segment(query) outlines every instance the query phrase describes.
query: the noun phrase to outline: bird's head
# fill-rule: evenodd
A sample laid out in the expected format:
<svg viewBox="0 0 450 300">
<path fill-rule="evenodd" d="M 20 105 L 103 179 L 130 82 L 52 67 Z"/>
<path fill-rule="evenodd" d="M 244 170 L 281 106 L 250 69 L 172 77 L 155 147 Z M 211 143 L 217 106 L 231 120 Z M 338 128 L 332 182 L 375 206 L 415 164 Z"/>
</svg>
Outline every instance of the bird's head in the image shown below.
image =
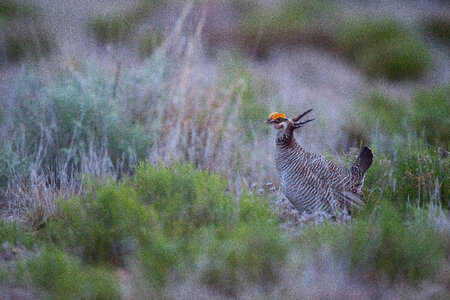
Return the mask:
<svg viewBox="0 0 450 300">
<path fill-rule="evenodd" d="M 276 112 L 270 114 L 268 119 L 264 122 L 267 124 L 273 125 L 274 128 L 278 130 L 282 130 L 284 131 L 289 130 L 293 130 L 301 127 L 305 124 L 309 122 L 314 120 L 315 119 L 310 119 L 302 122 L 301 119 L 302 118 L 307 114 L 313 110 L 311 109 L 299 115 L 299 116 L 292 119 L 287 118 L 285 114 Z"/>
</svg>

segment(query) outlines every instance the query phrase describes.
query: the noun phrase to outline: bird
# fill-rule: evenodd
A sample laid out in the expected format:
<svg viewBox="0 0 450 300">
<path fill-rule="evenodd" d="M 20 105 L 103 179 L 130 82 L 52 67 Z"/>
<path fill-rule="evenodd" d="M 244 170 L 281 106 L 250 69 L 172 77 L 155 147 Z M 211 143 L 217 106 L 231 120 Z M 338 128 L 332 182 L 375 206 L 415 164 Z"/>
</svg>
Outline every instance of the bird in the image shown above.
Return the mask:
<svg viewBox="0 0 450 300">
<path fill-rule="evenodd" d="M 298 143 L 293 132 L 315 119 L 300 121 L 304 116 L 310 113 L 311 109 L 292 119 L 287 118 L 285 114 L 276 112 L 270 114 L 265 123 L 273 126 L 277 131 L 276 142 L 275 163 L 279 178 L 280 188 L 282 192 L 299 213 L 311 213 L 319 211 L 332 215 L 343 208 L 349 213 L 354 207 L 361 207 L 365 202 L 365 198 L 361 189 L 363 185 L 365 175 L 373 160 L 373 154 L 370 147 L 364 146 L 350 169 L 337 164 L 319 155 L 309 152 Z"/>
</svg>

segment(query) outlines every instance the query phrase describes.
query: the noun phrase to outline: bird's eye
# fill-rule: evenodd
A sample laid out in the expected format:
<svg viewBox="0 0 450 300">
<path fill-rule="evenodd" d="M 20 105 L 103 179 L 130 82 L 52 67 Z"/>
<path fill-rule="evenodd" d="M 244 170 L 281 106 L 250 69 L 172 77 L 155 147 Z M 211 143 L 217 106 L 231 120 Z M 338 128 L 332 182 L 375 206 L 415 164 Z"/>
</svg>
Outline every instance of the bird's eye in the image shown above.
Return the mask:
<svg viewBox="0 0 450 300">
<path fill-rule="evenodd" d="M 276 121 L 278 123 L 280 123 L 282 120 L 282 118 L 277 118 Z"/>
</svg>

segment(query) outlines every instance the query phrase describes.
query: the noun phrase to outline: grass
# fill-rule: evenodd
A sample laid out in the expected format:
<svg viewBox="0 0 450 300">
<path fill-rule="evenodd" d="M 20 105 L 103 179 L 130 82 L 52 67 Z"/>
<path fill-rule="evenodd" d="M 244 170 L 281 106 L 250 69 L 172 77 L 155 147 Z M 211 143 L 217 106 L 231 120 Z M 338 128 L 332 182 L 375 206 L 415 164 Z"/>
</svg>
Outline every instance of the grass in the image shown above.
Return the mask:
<svg viewBox="0 0 450 300">
<path fill-rule="evenodd" d="M 144 284 L 154 296 L 169 295 L 173 278 L 180 282 L 193 280 L 199 285 L 225 296 L 240 296 L 243 289 L 275 288 L 283 283 L 283 273 L 292 271 L 289 266 L 301 269 L 306 260 L 313 260 L 325 247 L 331 250 L 327 260 L 337 262 L 348 275 L 368 284 L 375 282 L 394 284 L 401 282 L 413 286 L 442 279 L 439 274 L 445 260 L 446 234 L 427 220 L 435 204 L 448 198 L 448 166 L 438 163 L 428 168 L 444 173 L 434 174 L 430 181 L 431 186 L 436 182 L 442 183 L 443 193 L 436 199 L 422 197 L 423 185 L 418 187 L 416 180 L 400 182 L 405 172 L 403 168 L 413 166 L 414 160 L 421 164 L 421 150 L 431 154 L 430 149 L 422 143 L 422 150 L 403 148 L 398 150 L 395 161 L 377 154 L 372 171 L 367 175 L 365 187 L 369 203 L 354 215 L 352 224 L 332 224 L 306 225 L 297 239 L 287 235 L 281 229 L 266 200 L 251 195 L 244 191 L 238 200 L 227 191 L 227 183 L 222 176 L 194 169 L 192 165 L 174 163 L 171 168 L 160 165 L 141 164 L 136 171 L 136 175 L 119 182 L 86 178 L 90 185 L 85 195 L 60 202 L 58 213 L 48 220 L 39 234 L 27 233 L 16 224 L 3 224 L 1 239 L 19 245 L 29 243 L 38 244 L 41 251 L 17 266 L 11 276 L 1 277 L 14 286 L 34 286 L 41 295 L 55 296 L 115 298 L 118 294 L 118 280 L 113 270 L 120 268 L 129 274 L 141 274 L 139 283 L 130 275 L 131 285 Z M 291 261 L 291 257 L 297 250 L 302 254 L 300 260 Z M 421 197 L 421 203 L 413 203 L 415 195 Z"/>
<path fill-rule="evenodd" d="M 248 70 L 233 59 L 230 63 L 237 72 L 225 69 L 221 72 L 228 78 L 221 87 L 211 86 L 204 89 L 189 88 L 183 106 L 175 104 L 181 86 L 167 87 L 168 77 L 176 78 L 180 72 L 170 70 L 160 52 L 156 51 L 153 55 L 145 60 L 141 72 L 121 74 L 118 84 L 112 73 L 93 68 L 88 64 L 76 65 L 76 73 L 63 73 L 56 75 L 53 81 L 45 82 L 33 71 L 24 71 L 9 95 L 16 100 L 5 107 L 12 113 L 5 117 L 3 124 L 5 137 L 0 157 L 0 162 L 4 167 L 0 176 L 4 195 L 21 199 L 7 201 L 15 204 L 14 215 L 20 211 L 23 218 L 27 217 L 27 210 L 41 210 L 44 205 L 44 216 L 54 211 L 53 199 L 61 196 L 60 190 L 80 191 L 82 174 L 91 173 L 97 176 L 112 176 L 119 178 L 134 173 L 134 165 L 148 157 L 159 157 L 168 163 L 175 158 L 183 162 L 192 161 L 196 167 L 226 173 L 228 178 L 240 189 L 239 174 L 245 174 L 263 180 L 264 173 L 256 172 L 248 165 L 260 163 L 260 158 L 249 156 L 248 148 L 261 153 L 259 145 L 267 136 L 268 128 L 260 120 L 266 118 L 269 112 L 264 99 L 267 94 L 263 83 L 252 79 Z M 243 118 L 247 120 L 241 128 L 236 120 Z M 42 221 L 32 221 L 38 225 Z M 42 193 L 46 195 L 43 202 Z M 12 189 L 7 191 L 9 185 Z"/>
<path fill-rule="evenodd" d="M 160 46 L 162 42 L 162 34 L 159 32 L 148 30 L 141 36 L 138 47 L 139 56 L 143 58 L 148 57 L 152 55 L 156 48 Z"/>
<path fill-rule="evenodd" d="M 334 226 L 327 225 L 323 226 L 314 226 L 307 228 L 304 234 L 300 239 L 300 243 L 306 248 L 311 247 L 311 251 L 318 251 L 322 247 L 329 245 L 333 254 L 359 278 L 370 281 L 375 280 L 382 282 L 386 280 L 392 282 L 407 280 L 414 284 L 420 282 L 425 278 L 433 278 L 444 260 L 444 251 L 442 238 L 436 230 L 417 220 L 405 224 L 402 215 L 393 204 L 387 201 L 381 201 L 374 208 L 370 215 L 357 219 L 348 227 L 344 225 Z"/>
<path fill-rule="evenodd" d="M 35 13 L 35 8 L 30 5 L 28 5 L 21 1 L 7 0 L 5 0 L 0 3 L 0 19 L 4 18 L 2 19 L 10 20 L 18 17 L 29 16 Z"/>
<path fill-rule="evenodd" d="M 328 46 L 330 41 L 331 31 L 325 26 L 323 21 L 334 17 L 335 8 L 331 1 L 323 0 L 320 1 L 298 0 L 284 2 L 277 11 L 267 11 L 257 10 L 246 19 L 242 26 L 242 32 L 249 45 L 258 57 L 262 58 L 268 55 L 268 51 L 273 47 L 278 45 L 312 44 L 322 46 Z"/>
<path fill-rule="evenodd" d="M 6 223 L 0 222 L 0 244 L 3 245 L 7 243 L 15 247 L 19 246 L 23 246 L 30 250 L 33 245 L 35 240 L 32 233 L 26 231 L 26 228 L 22 224 L 15 222 Z"/>
<path fill-rule="evenodd" d="M 11 1 L 7 0 L 0 3 L 0 37 L 3 41 L 0 45 L 0 63 L 10 62 L 15 63 L 25 60 L 30 60 L 35 62 L 42 58 L 46 58 L 57 49 L 56 44 L 52 36 L 47 29 L 44 22 L 40 11 L 32 5 L 21 1 Z"/>
<path fill-rule="evenodd" d="M 239 202 L 231 194 L 226 192 L 227 182 L 217 175 L 195 170 L 192 165 L 175 164 L 172 168 L 142 164 L 136 171 L 136 175 L 117 184 L 111 180 L 92 184 L 87 195 L 60 202 L 58 213 L 48 221 L 38 235 L 27 234 L 15 224 L 4 225 L 1 238 L 16 244 L 20 244 L 31 238 L 40 246 L 41 253 L 32 257 L 17 269 L 14 284 L 18 286 L 29 285 L 35 286 L 45 294 L 54 297 L 65 295 L 70 298 L 87 297 L 114 298 L 118 291 L 115 277 L 111 271 L 114 267 L 130 268 L 136 261 L 142 270 L 148 286 L 161 290 L 167 284 L 170 274 L 177 274 L 183 278 L 190 275 L 185 271 L 197 269 L 198 276 L 208 285 L 235 293 L 241 286 L 241 279 L 256 284 L 265 284 L 275 281 L 278 275 L 277 269 L 285 260 L 288 248 L 267 203 L 244 192 Z M 229 282 L 222 288 L 220 282 Z M 205 237 L 209 243 L 204 244 Z"/>
<path fill-rule="evenodd" d="M 376 134 L 382 134 L 386 138 L 398 138 L 410 135 L 416 135 L 423 136 L 426 141 L 431 145 L 436 146 L 441 146 L 448 150 L 449 148 L 449 119 L 445 112 L 450 110 L 448 93 L 449 89 L 448 85 L 443 85 L 428 89 L 419 89 L 415 91 L 410 100 L 398 98 L 394 99 L 382 93 L 376 92 L 363 97 L 357 104 L 358 118 L 351 118 L 351 124 L 344 125 L 344 131 L 346 131 L 349 138 L 355 140 L 356 144 L 361 140 L 369 141 L 370 137 Z"/>
<path fill-rule="evenodd" d="M 393 81 L 415 79 L 424 75 L 432 65 L 430 49 L 418 35 L 394 18 L 361 18 L 345 19 L 339 16 L 339 8 L 329 1 L 300 1 L 285 1 L 278 9 L 265 11 L 257 8 L 243 23 L 240 30 L 247 46 L 253 54 L 260 58 L 267 57 L 271 49 L 278 46 L 306 45 L 323 48 L 330 51 L 336 52 L 347 58 L 371 78 L 383 77 Z M 437 28 L 445 28 L 443 25 Z"/>
<path fill-rule="evenodd" d="M 264 82 L 256 80 L 252 77 L 250 72 L 243 64 L 242 58 L 236 55 L 224 58 L 224 62 L 223 73 L 224 80 L 223 84 L 228 88 L 233 85 L 234 87 L 231 100 L 232 105 L 237 104 L 238 118 L 245 121 L 241 129 L 244 133 L 247 142 L 254 140 L 255 136 L 267 136 L 269 130 L 261 120 L 266 119 L 270 112 L 264 100 L 269 96 L 268 90 Z M 233 109 L 230 106 L 227 110 Z"/>
<path fill-rule="evenodd" d="M 34 60 L 37 60 L 41 57 L 48 57 L 54 47 L 53 43 L 48 36 L 44 33 L 40 33 L 37 35 L 20 36 L 18 35 L 10 35 L 6 37 L 5 44 L 6 59 L 13 62 L 17 62 L 27 58 Z"/>
<path fill-rule="evenodd" d="M 130 38 L 136 31 L 141 22 L 158 8 L 163 3 L 159 0 L 140 0 L 135 7 L 126 11 L 113 13 L 105 16 L 94 16 L 87 22 L 86 26 L 87 30 L 99 44 L 103 45 L 113 43 L 123 42 L 130 39 Z M 143 40 L 139 46 L 148 51 L 149 45 L 148 35 L 147 38 Z"/>
<path fill-rule="evenodd" d="M 16 153 L 12 149 L 10 145 L 4 143 L 0 149 L 0 166 L 1 170 L 0 173 L 0 188 L 3 192 L 7 188 L 10 181 L 14 179 L 14 177 L 24 177 L 28 170 L 30 166 L 30 162 L 26 158 L 22 158 Z"/>
<path fill-rule="evenodd" d="M 67 159 L 71 161 L 74 168 L 80 168 L 79 162 L 85 153 L 89 153 L 90 149 L 105 147 L 113 165 L 117 167 L 121 164 L 132 166 L 134 158 L 141 159 L 145 157 L 145 153 L 150 141 L 141 124 L 135 122 L 130 118 L 121 116 L 121 109 L 117 100 L 113 99 L 113 78 L 109 79 L 112 85 L 108 85 L 107 78 L 99 76 L 90 86 L 84 86 L 74 77 L 64 76 L 57 82 L 49 86 L 40 86 L 39 80 L 31 74 L 24 79 L 29 80 L 25 88 L 17 91 L 17 104 L 13 109 L 12 131 L 17 136 L 21 134 L 16 130 L 21 127 L 26 129 L 23 133 L 27 141 L 25 151 L 29 156 L 37 152 L 40 148 L 45 147 L 47 152 L 42 163 L 48 166 L 51 170 L 55 170 L 54 162 Z M 28 93 L 33 86 L 38 87 L 38 92 L 30 98 Z M 87 76 L 95 77 L 94 72 Z"/>
<path fill-rule="evenodd" d="M 116 299 L 119 295 L 118 286 L 114 275 L 109 269 L 97 267 L 97 268 L 83 266 L 79 260 L 69 256 L 65 253 L 57 249 L 51 248 L 43 248 L 39 256 L 29 261 L 24 267 L 23 280 L 34 285 L 44 292 L 40 296 L 55 298 L 77 299 L 81 298 L 98 299 Z"/>
<path fill-rule="evenodd" d="M 427 20 L 426 20 L 424 25 L 427 30 L 436 37 L 442 40 L 443 42 L 450 43 L 450 19 L 444 17 L 440 18 L 436 17 L 437 18 L 431 18 Z"/>
<path fill-rule="evenodd" d="M 218 79 L 203 73 L 195 62 L 198 57 L 170 56 L 170 44 L 167 49 L 155 49 L 137 70 L 123 69 L 118 77 L 91 61 L 77 65 L 69 63 L 48 78 L 28 67 L 8 87 L 1 127 L 0 169 L 2 208 L 21 206 L 25 211 L 8 210 L 9 216 L 25 224 L 0 222 L 0 243 L 7 243 L 27 253 L 6 261 L 0 248 L 0 287 L 30 289 L 36 298 L 180 298 L 186 294 L 210 297 L 296 298 L 310 295 L 336 297 L 356 295 L 393 295 L 400 290 L 404 296 L 433 289 L 431 296 L 447 298 L 449 252 L 448 227 L 449 158 L 447 149 L 447 86 L 417 91 L 410 102 L 391 98 L 379 93 L 362 100 L 357 112 L 364 122 L 361 126 L 376 157 L 365 179 L 366 207 L 352 213 L 352 221 L 346 225 L 329 221 L 324 224 L 291 226 L 273 212 L 268 200 L 254 189 L 251 194 L 245 187 L 254 182 L 265 183 L 274 177 L 273 158 L 267 150 L 268 129 L 262 125 L 269 112 L 278 105 L 269 88 L 239 58 L 227 58 L 218 71 Z M 195 40 L 187 38 L 196 53 Z"/>
<path fill-rule="evenodd" d="M 336 38 L 336 44 L 339 51 L 352 60 L 370 77 L 384 77 L 391 80 L 400 80 L 420 77 L 426 72 L 431 65 L 431 54 L 426 44 L 412 32 L 397 21 L 391 18 L 381 19 L 353 19 L 342 21 L 338 28 Z"/>
<path fill-rule="evenodd" d="M 413 99 L 413 106 L 414 112 L 412 118 L 412 123 L 414 126 L 416 131 L 424 134 L 428 143 L 433 144 L 440 144 L 449 149 L 450 147 L 450 119 L 445 112 L 450 110 L 450 85 L 444 85 L 431 90 L 421 90 L 417 92 Z"/>
<path fill-rule="evenodd" d="M 105 44 L 122 41 L 131 35 L 134 30 L 135 25 L 129 17 L 118 14 L 105 17 L 95 17 L 91 19 L 87 25 L 88 30 L 92 33 L 96 41 L 101 44 Z"/>
</svg>

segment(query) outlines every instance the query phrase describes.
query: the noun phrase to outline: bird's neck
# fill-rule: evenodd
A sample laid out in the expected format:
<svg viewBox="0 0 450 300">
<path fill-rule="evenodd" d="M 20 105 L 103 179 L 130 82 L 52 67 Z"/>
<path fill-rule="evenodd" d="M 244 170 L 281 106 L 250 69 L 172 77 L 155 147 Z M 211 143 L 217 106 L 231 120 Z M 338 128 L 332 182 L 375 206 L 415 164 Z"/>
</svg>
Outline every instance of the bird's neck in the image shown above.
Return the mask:
<svg viewBox="0 0 450 300">
<path fill-rule="evenodd" d="M 277 148 L 281 149 L 294 146 L 298 146 L 298 144 L 294 136 L 292 128 L 287 128 L 286 130 L 278 132 L 277 135 L 276 140 L 276 144 Z"/>
</svg>

